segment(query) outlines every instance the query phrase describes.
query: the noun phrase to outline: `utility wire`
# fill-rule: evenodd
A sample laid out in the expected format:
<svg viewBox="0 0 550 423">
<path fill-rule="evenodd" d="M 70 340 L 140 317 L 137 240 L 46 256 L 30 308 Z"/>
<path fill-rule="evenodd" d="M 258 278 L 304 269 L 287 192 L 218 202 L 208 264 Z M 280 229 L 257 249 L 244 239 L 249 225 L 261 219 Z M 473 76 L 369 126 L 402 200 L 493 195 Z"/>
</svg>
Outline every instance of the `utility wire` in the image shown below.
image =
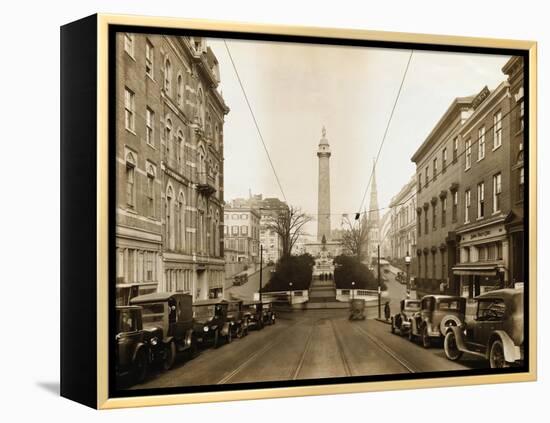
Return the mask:
<svg viewBox="0 0 550 423">
<path fill-rule="evenodd" d="M 262 134 L 258 123 L 252 108 L 245 89 L 234 60 L 227 42 L 224 38 L 224 44 L 228 53 L 231 62 L 239 84 L 243 94 L 245 100 L 251 115 L 256 129 L 270 164 L 282 195 L 285 202 L 287 202 L 287 200 L 279 178 L 268 150 Z"/>
<path fill-rule="evenodd" d="M 331 213 L 328 215 L 334 216 L 352 215 L 359 214 L 361 215 L 376 211 L 381 211 L 406 204 L 410 200 L 416 196 L 416 192 L 404 200 L 391 206 L 388 206 L 375 209 L 369 209 L 359 213 L 355 212 Z M 450 160 L 444 171 L 442 168 L 428 180 L 428 184 L 434 182 L 437 178 L 439 176 L 446 172 L 453 163 L 458 163 L 459 158 L 466 154 L 466 148 L 462 152 L 458 153 L 455 160 L 454 158 Z M 495 124 L 486 128 L 485 135 L 486 133 L 486 144 L 492 140 L 494 144 L 494 132 Z M 520 103 L 515 104 L 508 112 L 502 115 L 500 122 L 502 123 L 505 117 L 511 114 L 514 109 L 518 107 Z M 311 213 L 303 212 L 309 215 L 315 216 L 320 215 L 327 215 L 326 213 Z M 472 140 L 471 147 L 472 148 L 479 142 L 479 138 Z M 502 124 L 501 129 L 503 131 L 509 128 L 509 125 Z M 448 136 L 445 141 L 446 143 L 452 136 Z M 414 184 L 418 184 L 417 180 Z M 426 183 L 423 180 L 423 185 Z M 489 137 L 488 134 L 492 134 Z"/>
<path fill-rule="evenodd" d="M 411 50 L 402 78 L 397 95 L 396 96 L 389 118 L 376 156 L 374 165 L 370 175 L 369 180 L 366 186 L 362 200 L 360 205 L 358 209 L 358 213 L 359 213 L 366 199 L 367 193 L 372 180 L 375 169 L 383 146 L 385 142 L 390 125 L 402 90 L 409 67 L 413 54 L 414 50 Z"/>
</svg>

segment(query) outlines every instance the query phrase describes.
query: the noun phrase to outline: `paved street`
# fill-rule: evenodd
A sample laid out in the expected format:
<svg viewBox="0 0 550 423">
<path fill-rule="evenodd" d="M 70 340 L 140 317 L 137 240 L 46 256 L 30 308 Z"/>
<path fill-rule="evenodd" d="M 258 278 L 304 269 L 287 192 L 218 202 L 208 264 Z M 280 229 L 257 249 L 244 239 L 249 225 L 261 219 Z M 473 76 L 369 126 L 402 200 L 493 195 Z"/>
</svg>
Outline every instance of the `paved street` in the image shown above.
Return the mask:
<svg viewBox="0 0 550 423">
<path fill-rule="evenodd" d="M 146 382 L 132 388 L 150 388 L 284 380 L 369 375 L 391 374 L 448 370 L 459 370 L 487 365 L 483 361 L 475 360 L 456 363 L 447 360 L 442 349 L 438 347 L 427 350 L 399 336 L 390 334 L 389 325 L 375 320 L 349 322 L 346 310 L 311 310 L 280 314 L 276 325 L 267 327 L 260 331 L 253 331 L 248 336 L 216 349 L 204 349 L 192 360 L 186 362 L 182 358 L 171 371 L 153 373 Z"/>
</svg>

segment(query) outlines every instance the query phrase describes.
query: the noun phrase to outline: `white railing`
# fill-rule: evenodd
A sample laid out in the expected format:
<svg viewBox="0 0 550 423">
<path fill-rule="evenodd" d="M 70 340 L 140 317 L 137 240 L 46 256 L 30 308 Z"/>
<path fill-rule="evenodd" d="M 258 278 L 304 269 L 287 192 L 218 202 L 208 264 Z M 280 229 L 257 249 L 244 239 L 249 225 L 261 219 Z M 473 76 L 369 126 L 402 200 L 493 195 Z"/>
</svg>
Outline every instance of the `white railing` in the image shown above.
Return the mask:
<svg viewBox="0 0 550 423">
<path fill-rule="evenodd" d="M 336 298 L 338 301 L 347 302 L 353 299 L 363 299 L 366 301 L 378 301 L 378 290 L 350 289 L 336 289 Z M 384 298 L 388 296 L 387 291 L 381 291 L 381 297 Z"/>
<path fill-rule="evenodd" d="M 288 304 L 290 302 L 293 304 L 300 304 L 308 301 L 309 299 L 308 290 L 294 290 L 292 291 L 263 292 L 262 293 L 262 301 L 265 302 L 284 303 Z M 259 300 L 259 293 L 255 292 L 254 295 L 254 300 Z"/>
</svg>

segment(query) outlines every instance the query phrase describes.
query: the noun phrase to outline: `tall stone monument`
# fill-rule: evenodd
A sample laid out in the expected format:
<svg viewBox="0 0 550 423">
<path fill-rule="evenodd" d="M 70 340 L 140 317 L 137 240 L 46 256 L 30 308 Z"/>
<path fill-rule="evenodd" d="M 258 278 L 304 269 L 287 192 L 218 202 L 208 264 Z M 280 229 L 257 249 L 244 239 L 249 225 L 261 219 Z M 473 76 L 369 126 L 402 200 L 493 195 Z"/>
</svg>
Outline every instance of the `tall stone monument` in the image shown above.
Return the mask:
<svg viewBox="0 0 550 423">
<path fill-rule="evenodd" d="M 319 144 L 317 154 L 319 161 L 318 190 L 318 216 L 317 241 L 321 242 L 323 237 L 327 240 L 331 240 L 331 224 L 330 191 L 330 159 L 331 155 L 330 146 L 326 137 L 326 130 L 323 125 L 322 132 L 322 137 Z"/>
</svg>

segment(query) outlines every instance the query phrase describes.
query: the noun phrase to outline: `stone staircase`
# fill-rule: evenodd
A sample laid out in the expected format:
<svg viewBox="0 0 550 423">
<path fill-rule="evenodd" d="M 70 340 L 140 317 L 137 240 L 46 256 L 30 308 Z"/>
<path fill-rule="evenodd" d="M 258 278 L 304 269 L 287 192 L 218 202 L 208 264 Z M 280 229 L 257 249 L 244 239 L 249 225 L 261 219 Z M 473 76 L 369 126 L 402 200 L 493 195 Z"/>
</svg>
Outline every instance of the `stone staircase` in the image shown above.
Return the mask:
<svg viewBox="0 0 550 423">
<path fill-rule="evenodd" d="M 349 308 L 349 304 L 345 302 L 336 301 L 336 288 L 333 280 L 323 280 L 314 278 L 311 283 L 309 290 L 309 300 L 305 305 L 306 309 L 345 309 Z"/>
</svg>

